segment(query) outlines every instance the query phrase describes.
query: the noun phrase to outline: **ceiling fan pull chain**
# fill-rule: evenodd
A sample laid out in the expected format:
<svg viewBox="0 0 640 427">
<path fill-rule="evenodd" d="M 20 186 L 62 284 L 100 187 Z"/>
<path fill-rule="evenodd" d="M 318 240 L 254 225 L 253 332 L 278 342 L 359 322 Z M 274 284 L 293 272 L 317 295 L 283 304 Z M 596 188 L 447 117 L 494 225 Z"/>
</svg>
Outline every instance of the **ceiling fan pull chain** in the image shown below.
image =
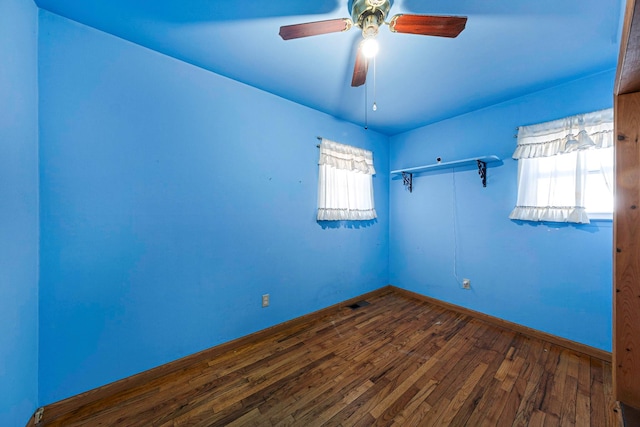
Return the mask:
<svg viewBox="0 0 640 427">
<path fill-rule="evenodd" d="M 369 129 L 368 128 L 368 96 L 367 98 L 368 90 L 368 84 L 366 80 L 364 86 L 365 96 L 364 110 L 365 116 L 365 130 Z"/>
<path fill-rule="evenodd" d="M 374 64 L 373 75 L 373 76 L 374 96 L 372 108 L 373 111 L 377 111 L 377 106 L 376 102 L 377 96 L 376 74 L 376 65 L 377 61 L 375 56 L 373 59 Z"/>
</svg>

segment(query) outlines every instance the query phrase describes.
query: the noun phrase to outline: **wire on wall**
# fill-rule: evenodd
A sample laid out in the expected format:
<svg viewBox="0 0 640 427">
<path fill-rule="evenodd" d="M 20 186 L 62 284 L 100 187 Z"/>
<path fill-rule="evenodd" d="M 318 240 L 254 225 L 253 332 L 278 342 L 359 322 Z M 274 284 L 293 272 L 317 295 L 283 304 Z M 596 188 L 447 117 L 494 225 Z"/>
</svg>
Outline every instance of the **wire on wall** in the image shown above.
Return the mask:
<svg viewBox="0 0 640 427">
<path fill-rule="evenodd" d="M 455 168 L 451 168 L 452 184 L 452 205 L 453 227 L 453 274 L 457 284 L 461 286 L 462 283 L 458 275 L 457 268 L 458 246 L 457 217 L 458 219 L 457 210 L 457 194 L 456 177 Z"/>
</svg>

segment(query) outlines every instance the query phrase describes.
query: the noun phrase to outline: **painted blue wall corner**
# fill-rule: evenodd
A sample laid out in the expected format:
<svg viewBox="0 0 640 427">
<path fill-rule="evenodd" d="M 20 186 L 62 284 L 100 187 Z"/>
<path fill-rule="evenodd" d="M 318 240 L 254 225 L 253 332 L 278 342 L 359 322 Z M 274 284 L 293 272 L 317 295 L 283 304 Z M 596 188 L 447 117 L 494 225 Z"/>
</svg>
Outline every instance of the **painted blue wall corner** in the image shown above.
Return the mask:
<svg viewBox="0 0 640 427">
<path fill-rule="evenodd" d="M 38 122 L 37 85 L 37 9 L 33 1 L 17 0 L 0 1 L 0 128 L 0 338 L 0 426 L 24 426 L 37 407 L 38 329 Z"/>
<path fill-rule="evenodd" d="M 433 163 L 438 156 L 445 161 L 494 154 L 503 159 L 502 165 L 489 165 L 486 189 L 481 186 L 477 168 L 471 167 L 414 175 L 414 192 L 407 192 L 398 179 L 392 179 L 390 193 L 390 279 L 394 285 L 608 351 L 611 347 L 612 331 L 612 229 L 610 221 L 595 221 L 591 225 L 575 226 L 563 224 L 533 224 L 512 221 L 507 218 L 515 204 L 517 191 L 517 162 L 511 158 L 515 145 L 516 127 L 556 119 L 575 114 L 611 107 L 615 72 L 611 70 L 392 137 L 390 144 L 390 170 Z M 462 278 L 471 278 L 472 291 L 461 290 Z"/>
</svg>

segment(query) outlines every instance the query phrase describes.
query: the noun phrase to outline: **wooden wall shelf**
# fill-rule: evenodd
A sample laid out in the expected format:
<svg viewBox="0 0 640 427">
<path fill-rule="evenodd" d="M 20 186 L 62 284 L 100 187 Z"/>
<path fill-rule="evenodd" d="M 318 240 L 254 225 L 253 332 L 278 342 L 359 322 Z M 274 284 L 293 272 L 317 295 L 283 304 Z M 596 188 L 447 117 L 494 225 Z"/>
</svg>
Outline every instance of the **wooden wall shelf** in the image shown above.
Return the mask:
<svg viewBox="0 0 640 427">
<path fill-rule="evenodd" d="M 498 162 L 502 160 L 495 155 L 488 155 L 446 162 L 442 162 L 409 168 L 395 170 L 391 171 L 391 175 L 402 175 L 403 179 L 403 183 L 412 193 L 412 182 L 413 174 L 430 171 L 466 166 L 474 164 L 478 166 L 478 172 L 482 181 L 483 187 L 486 187 L 486 167 L 487 163 Z"/>
</svg>

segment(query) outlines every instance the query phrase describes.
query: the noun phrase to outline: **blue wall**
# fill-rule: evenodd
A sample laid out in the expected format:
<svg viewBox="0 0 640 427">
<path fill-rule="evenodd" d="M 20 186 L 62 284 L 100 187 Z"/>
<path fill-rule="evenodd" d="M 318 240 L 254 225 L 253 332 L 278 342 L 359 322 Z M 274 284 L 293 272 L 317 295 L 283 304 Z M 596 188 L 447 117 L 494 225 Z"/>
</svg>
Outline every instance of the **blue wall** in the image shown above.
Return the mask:
<svg viewBox="0 0 640 427">
<path fill-rule="evenodd" d="M 414 175 L 414 193 L 407 192 L 399 180 L 392 177 L 390 191 L 390 282 L 394 285 L 602 349 L 611 350 L 612 222 L 598 221 L 584 226 L 518 223 L 507 219 L 515 204 L 517 189 L 517 161 L 511 159 L 515 143 L 516 126 L 542 122 L 580 113 L 611 107 L 615 72 L 609 71 L 392 137 L 390 143 L 390 170 L 433 163 L 438 156 L 444 161 L 494 154 L 505 160 L 501 166 L 489 167 L 487 188 L 482 187 L 476 168 L 471 167 Z M 472 291 L 460 289 L 462 278 L 471 278 Z"/>
<path fill-rule="evenodd" d="M 388 138 L 211 73 L 40 10 L 41 254 L 40 321 L 40 399 L 46 404 L 376 289 L 388 283 Z M 373 150 L 377 172 L 374 181 L 378 222 L 363 227 L 322 228 L 315 220 L 317 189 L 317 135 Z M 271 307 L 263 309 L 260 305 L 262 293 L 271 294 Z"/>
<path fill-rule="evenodd" d="M 0 426 L 24 426 L 37 405 L 38 307 L 38 142 L 37 87 L 37 9 L 32 1 L 18 0 L 3 0 L 0 4 L 0 359 Z"/>
</svg>

